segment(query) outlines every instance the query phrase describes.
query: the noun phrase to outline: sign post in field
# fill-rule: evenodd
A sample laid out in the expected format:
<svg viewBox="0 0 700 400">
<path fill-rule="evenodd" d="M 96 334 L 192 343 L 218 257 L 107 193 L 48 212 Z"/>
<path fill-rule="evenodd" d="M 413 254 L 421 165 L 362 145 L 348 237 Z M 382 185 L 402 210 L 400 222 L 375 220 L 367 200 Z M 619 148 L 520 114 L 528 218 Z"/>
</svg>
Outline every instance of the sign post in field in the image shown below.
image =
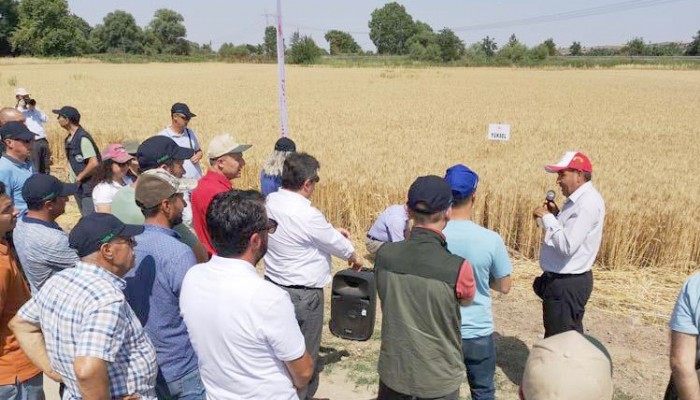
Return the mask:
<svg viewBox="0 0 700 400">
<path fill-rule="evenodd" d="M 281 129 L 281 137 L 287 137 L 289 133 L 288 120 L 286 98 L 286 86 L 285 71 L 284 67 L 285 61 L 282 25 L 281 0 L 277 0 L 277 52 L 278 74 L 278 93 L 280 117 Z"/>
</svg>

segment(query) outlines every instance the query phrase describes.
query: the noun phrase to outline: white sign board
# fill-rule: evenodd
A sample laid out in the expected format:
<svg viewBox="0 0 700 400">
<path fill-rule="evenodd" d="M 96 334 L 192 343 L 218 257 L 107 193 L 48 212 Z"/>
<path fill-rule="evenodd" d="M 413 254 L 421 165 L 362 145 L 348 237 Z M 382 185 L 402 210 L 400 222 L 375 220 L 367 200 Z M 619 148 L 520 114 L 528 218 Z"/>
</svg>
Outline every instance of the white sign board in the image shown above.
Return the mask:
<svg viewBox="0 0 700 400">
<path fill-rule="evenodd" d="M 488 133 L 487 139 L 491 140 L 506 141 L 510 140 L 510 136 L 511 126 L 508 124 L 489 124 Z"/>
</svg>

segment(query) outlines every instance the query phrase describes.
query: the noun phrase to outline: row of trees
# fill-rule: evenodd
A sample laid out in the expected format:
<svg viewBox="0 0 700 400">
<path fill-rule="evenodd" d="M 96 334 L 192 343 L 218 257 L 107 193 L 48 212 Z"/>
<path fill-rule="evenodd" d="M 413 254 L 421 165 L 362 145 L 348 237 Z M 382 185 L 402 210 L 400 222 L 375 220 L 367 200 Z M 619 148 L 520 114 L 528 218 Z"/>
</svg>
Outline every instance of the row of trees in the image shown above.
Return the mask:
<svg viewBox="0 0 700 400">
<path fill-rule="evenodd" d="M 86 21 L 70 12 L 66 0 L 0 0 L 0 54 L 23 54 L 43 56 L 73 56 L 92 53 L 163 54 L 186 55 L 195 53 L 210 55 L 215 53 L 209 44 L 200 45 L 187 40 L 183 16 L 173 10 L 158 9 L 146 27 L 139 27 L 131 13 L 118 10 L 107 14 L 101 23 L 93 28 Z M 499 58 L 515 63 L 525 60 L 542 60 L 561 53 L 552 39 L 548 39 L 539 45 L 529 48 L 512 35 L 506 44 L 499 48 L 494 39 L 488 36 L 467 48 L 464 43 L 452 30 L 445 28 L 436 32 L 431 26 L 412 17 L 401 4 L 392 2 L 372 11 L 369 22 L 370 37 L 380 55 L 406 55 L 415 60 L 435 62 L 446 62 L 458 60 L 464 57 Z M 291 63 L 314 63 L 321 55 L 366 54 L 350 34 L 339 30 L 330 30 L 324 36 L 330 47 L 329 52 L 319 47 L 312 38 L 295 32 L 290 39 L 290 46 L 285 50 Z M 621 55 L 644 56 L 677 55 L 700 55 L 700 30 L 688 47 L 673 43 L 661 45 L 646 43 L 642 38 L 634 38 L 621 48 L 596 48 L 585 50 L 579 42 L 574 42 L 564 54 L 598 56 Z M 218 52 L 222 58 L 267 60 L 276 58 L 276 28 L 268 25 L 265 30 L 262 43 L 236 45 L 224 42 Z"/>
</svg>

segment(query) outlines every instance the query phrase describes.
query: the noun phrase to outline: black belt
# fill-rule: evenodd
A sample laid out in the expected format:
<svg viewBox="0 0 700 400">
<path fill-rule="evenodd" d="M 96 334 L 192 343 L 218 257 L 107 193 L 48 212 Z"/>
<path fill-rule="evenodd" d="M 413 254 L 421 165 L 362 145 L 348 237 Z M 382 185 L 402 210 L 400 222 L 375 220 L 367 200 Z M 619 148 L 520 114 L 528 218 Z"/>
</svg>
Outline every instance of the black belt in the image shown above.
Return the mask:
<svg viewBox="0 0 700 400">
<path fill-rule="evenodd" d="M 551 278 L 562 279 L 576 277 L 580 277 L 591 273 L 591 270 L 590 270 L 583 273 L 575 274 L 562 274 L 546 271 L 544 271 L 543 275 L 544 275 Z"/>
<path fill-rule="evenodd" d="M 381 240 L 372 236 L 369 234 L 367 234 L 366 237 L 371 240 L 382 242 L 386 242 L 383 240 Z"/>
<path fill-rule="evenodd" d="M 265 274 L 264 279 L 276 285 L 277 286 L 290 289 L 311 290 L 322 290 L 322 288 L 306 287 L 308 286 L 298 285 L 283 285 L 276 282 L 271 279 L 266 275 Z"/>
</svg>

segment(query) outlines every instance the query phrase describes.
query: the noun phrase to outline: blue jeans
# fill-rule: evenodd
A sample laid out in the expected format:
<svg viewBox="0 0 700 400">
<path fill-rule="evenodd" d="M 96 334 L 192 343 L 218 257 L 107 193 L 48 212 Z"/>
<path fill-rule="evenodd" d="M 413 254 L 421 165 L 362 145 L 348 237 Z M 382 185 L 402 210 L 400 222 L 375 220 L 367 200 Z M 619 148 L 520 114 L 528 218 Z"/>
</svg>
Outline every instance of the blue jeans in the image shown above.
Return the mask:
<svg viewBox="0 0 700 400">
<path fill-rule="evenodd" d="M 156 391 L 158 399 L 163 400 L 206 400 L 206 393 L 198 370 L 194 370 L 178 380 L 166 383 L 157 381 L 156 386 Z"/>
<path fill-rule="evenodd" d="M 496 354 L 493 334 L 487 336 L 471 339 L 462 339 L 462 343 L 463 353 L 472 400 L 495 400 L 495 388 L 494 379 L 496 364 Z"/>
<path fill-rule="evenodd" d="M 45 398 L 43 387 L 43 374 L 39 372 L 39 374 L 23 382 L 16 381 L 15 384 L 5 385 L 0 385 L 0 399 L 7 400 L 44 400 Z"/>
</svg>

